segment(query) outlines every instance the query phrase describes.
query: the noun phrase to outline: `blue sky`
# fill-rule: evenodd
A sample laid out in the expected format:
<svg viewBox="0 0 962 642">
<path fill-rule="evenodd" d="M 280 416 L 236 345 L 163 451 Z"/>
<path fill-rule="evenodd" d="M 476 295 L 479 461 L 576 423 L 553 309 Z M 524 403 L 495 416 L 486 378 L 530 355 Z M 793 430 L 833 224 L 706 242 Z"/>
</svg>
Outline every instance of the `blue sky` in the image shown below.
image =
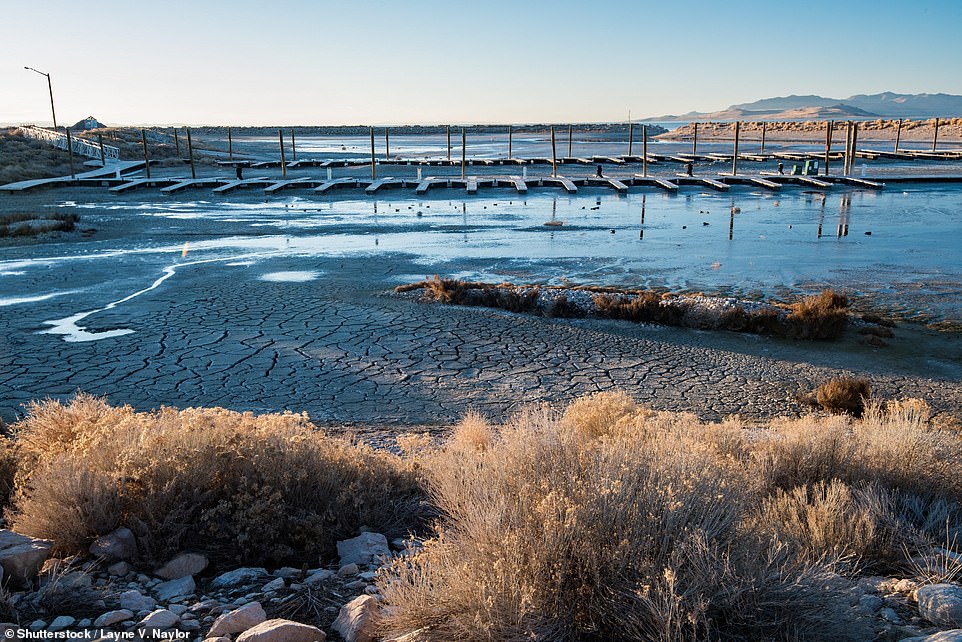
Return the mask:
<svg viewBox="0 0 962 642">
<path fill-rule="evenodd" d="M 962 50 L 957 41 L 962 19 L 962 0 L 924 1 L 673 1 L 459 1 L 408 0 L 404 2 L 195 0 L 135 1 L 0 0 L 5 26 L 0 46 L 0 122 L 50 122 L 46 79 L 23 69 L 24 64 L 51 73 L 59 122 L 72 122 L 90 114 L 113 124 L 354 124 L 607 121 L 689 111 L 710 111 L 766 97 L 811 93 L 840 98 L 859 93 L 962 93 Z"/>
</svg>

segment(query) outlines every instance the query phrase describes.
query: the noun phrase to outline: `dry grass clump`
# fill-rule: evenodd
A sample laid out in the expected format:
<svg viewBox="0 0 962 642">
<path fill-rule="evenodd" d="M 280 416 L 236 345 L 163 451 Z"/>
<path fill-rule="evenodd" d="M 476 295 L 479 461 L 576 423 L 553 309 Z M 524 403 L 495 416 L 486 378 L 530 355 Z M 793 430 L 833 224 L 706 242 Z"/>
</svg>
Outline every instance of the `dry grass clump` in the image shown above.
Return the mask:
<svg viewBox="0 0 962 642">
<path fill-rule="evenodd" d="M 9 520 L 18 532 L 54 540 L 59 553 L 83 552 L 92 539 L 124 525 L 136 532 L 144 561 L 160 562 L 183 548 L 204 551 L 215 561 L 274 563 L 312 559 L 332 553 L 336 540 L 355 535 L 362 523 L 392 536 L 416 527 L 426 515 L 414 468 L 399 458 L 326 435 L 315 428 L 303 414 L 257 415 L 216 409 L 163 410 L 141 414 L 128 407 L 112 407 L 102 400 L 81 394 L 68 404 L 51 401 L 31 405 L 27 418 L 14 426 L 20 467 Z"/>
<path fill-rule="evenodd" d="M 69 175 L 70 171 L 69 156 L 68 152 L 54 147 L 45 142 L 27 138 L 16 133 L 16 129 L 0 130 L 0 185 L 20 181 Z M 83 158 L 75 157 L 75 171 L 82 171 Z"/>
<path fill-rule="evenodd" d="M 827 288 L 819 294 L 807 297 L 800 302 L 790 305 L 791 311 L 784 322 L 784 329 L 781 336 L 792 339 L 808 339 L 823 340 L 836 339 L 844 332 L 848 322 L 848 298 Z"/>
<path fill-rule="evenodd" d="M 578 286 L 566 290 L 592 292 L 590 309 L 572 303 L 566 294 L 559 294 L 540 301 L 540 286 L 516 286 L 509 283 L 493 284 L 435 277 L 394 288 L 401 293 L 422 289 L 426 300 L 444 304 L 492 307 L 519 313 L 542 314 L 549 317 L 583 317 L 587 315 L 608 319 L 715 330 L 719 329 L 768 335 L 782 338 L 808 340 L 832 340 L 841 336 L 848 324 L 848 298 L 829 289 L 785 308 L 768 305 L 746 310 L 744 306 L 721 306 L 715 310 L 692 304 L 691 298 L 676 297 L 654 290 L 618 290 L 614 288 Z"/>
<path fill-rule="evenodd" d="M 19 237 L 32 236 L 55 231 L 69 232 L 74 230 L 77 223 L 80 219 L 79 215 L 72 213 L 37 214 L 23 213 L 0 215 L 0 238 L 7 237 Z"/>
<path fill-rule="evenodd" d="M 642 323 L 656 323 L 664 325 L 679 325 L 684 314 L 683 310 L 669 302 L 664 302 L 662 295 L 656 292 L 640 292 L 631 296 L 622 296 L 603 294 L 593 296 L 593 301 L 597 314 L 603 318 L 627 320 Z"/>
<path fill-rule="evenodd" d="M 423 460 L 432 498 L 444 517 L 435 535 L 418 554 L 398 561 L 379 581 L 385 600 L 382 623 L 383 634 L 395 635 L 426 627 L 420 639 L 431 640 L 620 640 L 857 639 L 864 631 L 841 596 L 848 583 L 832 566 L 809 554 L 810 547 L 781 536 L 782 531 L 757 529 L 759 505 L 768 491 L 756 481 L 748 440 L 733 448 L 735 425 L 707 426 L 688 415 L 656 413 L 636 407 L 625 394 L 606 394 L 576 401 L 560 416 L 544 408 L 520 415 L 477 448 L 474 439 L 457 436 Z"/>
<path fill-rule="evenodd" d="M 815 392 L 815 400 L 817 404 L 827 411 L 835 413 L 846 413 L 857 417 L 862 415 L 865 409 L 865 405 L 871 394 L 871 386 L 867 379 L 845 376 L 831 379 L 818 387 Z"/>
</svg>

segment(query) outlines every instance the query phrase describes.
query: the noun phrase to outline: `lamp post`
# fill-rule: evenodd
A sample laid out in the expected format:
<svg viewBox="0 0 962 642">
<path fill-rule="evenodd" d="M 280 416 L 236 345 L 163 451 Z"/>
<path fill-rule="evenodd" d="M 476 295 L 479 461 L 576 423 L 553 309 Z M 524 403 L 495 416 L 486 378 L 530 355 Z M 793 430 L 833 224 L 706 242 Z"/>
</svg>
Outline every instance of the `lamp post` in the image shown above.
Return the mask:
<svg viewBox="0 0 962 642">
<path fill-rule="evenodd" d="M 49 91 L 51 108 L 53 120 L 53 126 L 55 131 L 58 129 L 57 125 L 52 88 L 51 78 L 49 73 L 42 72 L 26 65 L 23 69 L 32 71 L 41 75 L 46 76 L 48 83 L 48 89 Z"/>
</svg>

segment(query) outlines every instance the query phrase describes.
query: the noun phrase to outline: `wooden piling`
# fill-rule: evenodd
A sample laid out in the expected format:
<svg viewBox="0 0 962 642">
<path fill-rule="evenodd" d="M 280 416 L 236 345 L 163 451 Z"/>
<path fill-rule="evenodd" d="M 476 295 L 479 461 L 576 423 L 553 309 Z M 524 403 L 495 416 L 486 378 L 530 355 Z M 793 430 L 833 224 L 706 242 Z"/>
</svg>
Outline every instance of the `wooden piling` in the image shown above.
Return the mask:
<svg viewBox="0 0 962 642">
<path fill-rule="evenodd" d="M 693 121 L 693 128 L 692 151 L 692 156 L 696 155 L 697 151 L 697 139 L 698 123 Z"/>
<path fill-rule="evenodd" d="M 932 152 L 935 152 L 937 147 L 938 135 L 940 123 L 940 118 L 936 117 L 934 125 L 934 135 L 932 148 Z"/>
<path fill-rule="evenodd" d="M 232 142 L 232 135 L 231 128 L 229 125 L 227 128 L 228 146 L 229 161 L 233 161 Z M 175 140 L 176 138 L 176 129 L 175 131 Z M 178 150 L 178 156 L 179 154 L 179 148 Z"/>
<path fill-rule="evenodd" d="M 147 179 L 151 179 L 151 174 L 150 170 L 148 150 L 145 132 L 144 128 L 141 130 L 142 138 L 142 143 L 143 153 L 145 165 L 145 174 Z"/>
<path fill-rule="evenodd" d="M 824 172 L 827 177 L 829 174 L 829 165 L 830 155 L 834 125 L 834 121 L 828 121 L 826 130 L 826 134 L 824 158 Z"/>
<path fill-rule="evenodd" d="M 858 122 L 853 123 L 852 138 L 852 150 L 850 163 L 850 167 L 849 176 L 854 172 L 854 164 L 856 159 L 857 149 L 858 126 Z"/>
<path fill-rule="evenodd" d="M 385 159 L 390 161 L 390 156 L 389 133 L 389 128 L 385 127 L 384 133 L 385 137 Z"/>
<path fill-rule="evenodd" d="M 375 149 L 374 134 L 374 130 L 373 125 L 370 129 L 370 138 L 371 148 L 370 152 L 371 156 L 371 174 L 372 180 L 376 180 L 376 168 Z"/>
<path fill-rule="evenodd" d="M 513 130 L 511 125 L 508 125 L 508 160 L 512 159 L 512 154 Z"/>
<path fill-rule="evenodd" d="M 555 130 L 553 124 L 550 129 L 551 138 L 552 154 L 552 176 L 556 177 L 557 175 L 556 147 Z"/>
<path fill-rule="evenodd" d="M 295 132 L 293 128 L 291 130 L 292 155 L 292 160 L 295 161 L 297 160 L 296 149 Z"/>
<path fill-rule="evenodd" d="M 642 128 L 643 150 L 642 157 L 643 155 L 643 176 L 647 178 L 648 170 L 648 164 L 647 145 L 648 141 L 647 132 L 647 125 L 643 123 Z"/>
<path fill-rule="evenodd" d="M 461 130 L 462 138 L 462 149 L 461 172 L 461 176 L 464 180 L 466 173 L 466 130 L 463 126 Z"/>
<path fill-rule="evenodd" d="M 185 127 L 187 136 L 188 149 L 189 163 L 190 163 L 192 179 L 197 179 L 196 170 L 192 148 L 192 140 L 191 131 L 189 127 Z"/>
<path fill-rule="evenodd" d="M 450 125 L 447 125 L 447 159 L 450 163 L 451 159 L 451 138 Z"/>
<path fill-rule="evenodd" d="M 102 135 L 98 133 L 97 137 L 99 146 L 102 164 L 103 168 L 106 166 L 105 151 Z"/>
<path fill-rule="evenodd" d="M 900 118 L 897 125 L 897 129 L 894 150 L 897 154 L 899 152 L 900 138 L 901 131 L 903 123 L 903 119 Z"/>
<path fill-rule="evenodd" d="M 629 129 L 628 152 L 628 156 L 632 156 L 633 133 L 633 123 L 629 121 Z"/>
<path fill-rule="evenodd" d="M 851 143 L 852 131 L 852 121 L 848 121 L 846 131 L 846 140 L 843 164 L 843 176 L 848 176 L 850 168 Z"/>
<path fill-rule="evenodd" d="M 179 160 L 181 158 L 181 154 L 178 134 L 176 126 L 173 131 L 175 146 L 176 155 Z"/>
<path fill-rule="evenodd" d="M 572 125 L 569 124 L 568 129 L 568 152 L 567 157 L 570 158 L 572 157 Z"/>
<path fill-rule="evenodd" d="M 283 133 L 281 129 L 278 129 L 279 142 L 280 156 L 280 161 L 282 172 L 282 176 L 286 178 L 286 165 L 284 145 L 283 137 Z"/>
<path fill-rule="evenodd" d="M 72 146 L 72 140 L 70 132 L 69 126 L 65 126 L 65 131 L 67 139 L 67 144 L 69 159 L 71 178 L 74 178 L 75 176 L 74 160 Z"/>
<path fill-rule="evenodd" d="M 735 125 L 734 146 L 734 150 L 732 164 L 732 176 L 737 175 L 737 166 L 739 142 L 740 128 L 740 122 L 736 121 Z"/>
<path fill-rule="evenodd" d="M 761 146 L 760 152 L 764 154 L 765 148 L 766 136 L 767 122 L 763 121 L 762 123 Z"/>
</svg>

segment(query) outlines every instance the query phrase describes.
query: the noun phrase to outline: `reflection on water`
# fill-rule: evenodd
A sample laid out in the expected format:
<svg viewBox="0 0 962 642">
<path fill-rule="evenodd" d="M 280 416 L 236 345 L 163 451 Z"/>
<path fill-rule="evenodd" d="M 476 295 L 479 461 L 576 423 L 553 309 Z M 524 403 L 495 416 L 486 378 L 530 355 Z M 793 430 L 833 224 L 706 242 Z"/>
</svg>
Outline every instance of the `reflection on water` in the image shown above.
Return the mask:
<svg viewBox="0 0 962 642">
<path fill-rule="evenodd" d="M 132 216 L 170 222 L 161 242 L 119 240 L 98 244 L 96 253 L 86 244 L 62 244 L 50 255 L 0 262 L 0 301 L 20 305 L 43 305 L 51 290 L 43 276 L 90 265 L 89 280 L 74 287 L 110 289 L 117 299 L 121 292 L 112 286 L 120 276 L 143 283 L 111 305 L 117 305 L 160 285 L 180 267 L 191 266 L 192 275 L 263 263 L 263 270 L 243 273 L 243 277 L 285 281 L 323 277 L 310 266 L 311 257 L 406 253 L 425 266 L 424 273 L 461 274 L 469 279 L 502 281 L 520 273 L 528 280 L 553 284 L 577 283 L 782 296 L 829 286 L 872 297 L 879 306 L 959 321 L 962 268 L 962 189 L 947 187 L 871 192 L 844 188 L 824 193 L 786 189 L 777 194 L 734 188 L 726 194 L 702 192 L 679 195 L 653 191 L 634 191 L 625 196 L 588 188 L 572 196 L 552 190 L 534 190 L 521 199 L 505 189 L 484 197 L 452 198 L 452 190 L 415 198 L 408 192 L 378 194 L 379 198 L 337 201 L 321 197 L 296 196 L 264 202 L 206 201 L 115 202 L 77 205 L 105 216 Z M 79 339 L 77 322 L 93 312 L 61 319 L 52 330 Z M 190 259 L 180 257 L 187 239 L 190 243 Z M 824 227 L 834 225 L 837 233 L 825 235 Z M 78 302 L 75 312 L 89 308 Z"/>
</svg>

